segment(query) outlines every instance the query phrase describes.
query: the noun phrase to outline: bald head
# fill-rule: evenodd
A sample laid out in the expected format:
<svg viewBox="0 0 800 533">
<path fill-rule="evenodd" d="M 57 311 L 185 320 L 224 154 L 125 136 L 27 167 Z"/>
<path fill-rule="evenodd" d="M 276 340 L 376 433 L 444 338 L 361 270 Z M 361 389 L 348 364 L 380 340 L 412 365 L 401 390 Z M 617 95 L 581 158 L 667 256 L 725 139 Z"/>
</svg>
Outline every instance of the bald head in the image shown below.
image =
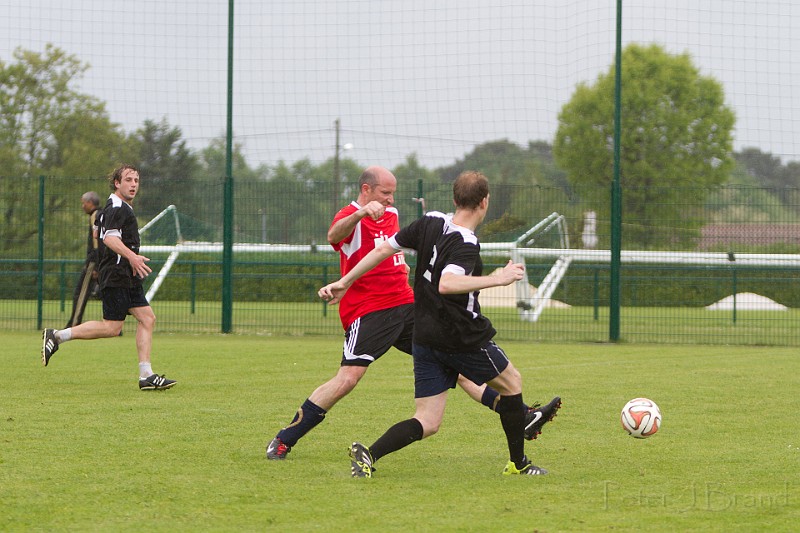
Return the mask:
<svg viewBox="0 0 800 533">
<path fill-rule="evenodd" d="M 359 180 L 359 197 L 357 201 L 362 206 L 372 201 L 377 201 L 386 206 L 392 205 L 394 200 L 393 196 L 396 190 L 397 181 L 393 173 L 384 167 L 376 166 L 369 166 L 362 173 Z"/>
<path fill-rule="evenodd" d="M 381 183 L 390 181 L 396 184 L 396 178 L 388 169 L 378 166 L 369 166 L 362 173 L 359 180 L 359 190 L 365 184 L 373 187 Z"/>
</svg>

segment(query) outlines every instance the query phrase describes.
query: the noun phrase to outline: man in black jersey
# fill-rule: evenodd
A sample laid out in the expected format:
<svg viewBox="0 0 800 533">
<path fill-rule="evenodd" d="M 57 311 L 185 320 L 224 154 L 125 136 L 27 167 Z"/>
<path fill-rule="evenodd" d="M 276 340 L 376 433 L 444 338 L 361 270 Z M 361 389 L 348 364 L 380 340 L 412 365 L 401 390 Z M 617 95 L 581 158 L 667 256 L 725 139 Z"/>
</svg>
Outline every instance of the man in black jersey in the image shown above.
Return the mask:
<svg viewBox="0 0 800 533">
<path fill-rule="evenodd" d="M 87 322 L 64 330 L 47 329 L 43 330 L 42 361 L 45 366 L 61 344 L 70 340 L 107 338 L 119 336 L 127 315 L 133 315 L 138 322 L 136 337 L 139 366 L 139 390 L 159 390 L 171 388 L 177 382 L 153 373 L 151 365 L 152 335 L 156 318 L 143 290 L 142 281 L 152 271 L 146 263 L 150 260 L 139 254 L 140 240 L 137 221 L 131 205 L 138 191 L 140 179 L 138 169 L 129 165 L 121 165 L 108 177 L 112 193 L 97 220 L 100 240 L 99 257 L 100 285 L 103 303 L 103 320 Z"/>
<path fill-rule="evenodd" d="M 496 332 L 488 318 L 481 314 L 477 296 L 480 290 L 496 286 L 506 286 L 525 277 L 524 266 L 510 262 L 495 274 L 483 277 L 479 243 L 474 231 L 485 217 L 489 200 L 489 185 L 485 175 L 471 171 L 463 173 L 455 180 L 453 190 L 456 210 L 453 216 L 431 212 L 402 229 L 394 236 L 372 251 L 343 278 L 320 289 L 319 295 L 331 303 L 338 302 L 353 282 L 383 260 L 405 247 L 418 251 L 414 285 L 415 303 L 415 324 L 413 336 L 416 411 L 414 417 L 395 424 L 369 447 L 357 442 L 352 443 L 350 452 L 353 477 L 371 477 L 375 461 L 416 441 L 435 434 L 442 423 L 448 389 L 455 387 L 457 375 L 461 374 L 478 384 L 487 383 L 501 394 L 495 410 L 499 413 L 509 450 L 509 460 L 503 473 L 507 475 L 540 475 L 548 472 L 532 464 L 524 453 L 525 412 L 523 408 L 521 376 L 502 350 L 492 340 Z M 553 417 L 560 404 L 558 397 L 553 400 L 548 416 Z"/>
<path fill-rule="evenodd" d="M 100 197 L 95 191 L 88 191 L 81 196 L 81 204 L 83 211 L 89 216 L 86 258 L 74 291 L 72 311 L 66 327 L 71 327 L 82 323 L 82 319 L 89 297 L 94 296 L 98 288 L 98 240 L 96 224 L 96 218 L 99 212 Z"/>
</svg>

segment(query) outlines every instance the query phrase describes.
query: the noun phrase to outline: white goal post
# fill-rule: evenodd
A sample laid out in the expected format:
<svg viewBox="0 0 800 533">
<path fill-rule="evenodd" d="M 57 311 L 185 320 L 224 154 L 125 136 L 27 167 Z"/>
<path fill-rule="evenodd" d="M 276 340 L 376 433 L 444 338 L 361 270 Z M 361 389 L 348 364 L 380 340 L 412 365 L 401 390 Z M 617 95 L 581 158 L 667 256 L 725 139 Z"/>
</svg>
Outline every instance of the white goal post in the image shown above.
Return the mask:
<svg viewBox="0 0 800 533">
<path fill-rule="evenodd" d="M 521 320 L 536 321 L 572 262 L 611 263 L 611 250 L 570 248 L 565 216 L 553 212 L 514 241 L 494 243 L 481 243 L 481 252 L 483 256 L 508 258 L 521 263 L 533 259 L 553 261 L 553 266 L 532 297 L 529 293 L 528 280 L 524 279 L 516 284 L 516 298 Z M 715 266 L 790 267 L 800 268 L 800 254 L 771 254 L 675 251 L 649 251 L 621 250 L 620 257 L 621 263 L 694 265 Z M 152 300 L 180 254 L 185 252 L 217 254 L 223 252 L 223 242 L 178 241 L 175 245 L 144 245 L 139 249 L 142 254 L 168 254 L 167 259 L 147 293 L 148 300 Z M 233 253 L 336 253 L 330 246 L 257 243 L 233 243 Z M 537 237 L 549 231 L 558 231 L 560 248 L 541 248 L 533 246 Z M 173 213 L 179 240 L 181 235 L 177 212 L 174 206 L 169 206 L 141 229 L 142 234 L 159 219 L 168 214 Z"/>
</svg>

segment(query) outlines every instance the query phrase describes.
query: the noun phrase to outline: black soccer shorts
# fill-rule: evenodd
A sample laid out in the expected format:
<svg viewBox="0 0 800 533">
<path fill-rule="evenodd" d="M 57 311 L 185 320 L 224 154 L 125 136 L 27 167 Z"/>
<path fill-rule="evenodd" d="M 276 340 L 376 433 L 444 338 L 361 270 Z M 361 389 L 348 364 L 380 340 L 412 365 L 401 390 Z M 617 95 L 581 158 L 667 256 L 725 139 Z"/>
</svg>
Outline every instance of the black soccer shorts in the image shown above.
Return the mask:
<svg viewBox="0 0 800 533">
<path fill-rule="evenodd" d="M 355 320 L 346 330 L 341 366 L 368 366 L 384 354 L 393 346 L 406 353 L 411 354 L 411 349 L 414 319 L 413 304 L 405 304 L 394 307 L 369 313 Z"/>
<path fill-rule="evenodd" d="M 150 305 L 146 298 L 143 287 L 140 285 L 131 288 L 119 287 L 107 287 L 102 290 L 103 312 L 103 319 L 113 321 L 124 321 L 129 314 L 129 309 L 137 307 L 146 307 Z"/>
<path fill-rule="evenodd" d="M 437 395 L 456 386 L 458 375 L 461 374 L 477 384 L 481 385 L 498 376 L 502 371 L 506 369 L 510 361 L 502 349 L 491 340 L 485 345 L 475 351 L 452 353 L 417 344 L 413 345 L 415 385 L 415 398 L 423 398 Z"/>
</svg>

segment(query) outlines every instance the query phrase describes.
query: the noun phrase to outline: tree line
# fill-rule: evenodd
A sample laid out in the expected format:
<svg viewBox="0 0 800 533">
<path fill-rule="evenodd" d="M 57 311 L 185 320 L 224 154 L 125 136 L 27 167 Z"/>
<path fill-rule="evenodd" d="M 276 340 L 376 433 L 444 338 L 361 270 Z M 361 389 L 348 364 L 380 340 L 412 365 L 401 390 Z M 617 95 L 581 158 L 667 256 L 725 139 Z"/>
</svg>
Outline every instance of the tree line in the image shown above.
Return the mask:
<svg viewBox="0 0 800 533">
<path fill-rule="evenodd" d="M 219 240 L 222 208 L 222 178 L 225 174 L 225 140 L 221 136 L 199 150 L 190 149 L 180 127 L 161 119 L 147 118 L 134 132 L 126 132 L 110 118 L 105 102 L 78 89 L 79 82 L 89 66 L 56 46 L 47 45 L 42 53 L 17 48 L 10 62 L 0 59 L 0 201 L 0 249 L 6 257 L 33 253 L 35 237 L 32 185 L 38 176 L 89 177 L 97 182 L 122 160 L 139 166 L 145 185 L 136 206 L 137 216 L 146 221 L 171 204 L 176 204 L 185 222 L 186 238 Z M 672 55 L 659 46 L 629 45 L 623 52 L 622 134 L 620 170 L 627 241 L 638 247 L 652 247 L 683 240 L 685 236 L 655 231 L 666 220 L 681 220 L 686 227 L 697 228 L 709 222 L 707 206 L 711 192 L 726 184 L 759 188 L 778 206 L 758 220 L 782 221 L 788 212 L 797 215 L 796 190 L 800 185 L 800 162 L 783 163 L 778 157 L 755 148 L 732 151 L 733 111 L 725 104 L 723 86 L 713 78 L 701 75 L 688 54 Z M 522 146 L 502 138 L 481 144 L 452 164 L 431 170 L 422 166 L 414 153 L 392 169 L 410 199 L 421 181 L 429 206 L 439 194 L 439 205 L 448 205 L 448 185 L 464 169 L 478 169 L 492 178 L 493 194 L 486 232 L 501 233 L 527 227 L 546 214 L 547 206 L 532 203 L 527 192 L 535 189 L 553 191 L 552 203 L 571 206 L 577 215 L 586 210 L 596 211 L 600 219 L 608 218 L 612 174 L 614 65 L 593 83 L 579 84 L 559 115 L 559 127 L 553 142 L 537 140 Z M 314 242 L 330 221 L 333 205 L 341 205 L 355 197 L 354 185 L 363 167 L 350 157 L 339 161 L 339 176 L 345 187 L 333 187 L 334 159 L 315 164 L 310 159 L 250 166 L 239 144 L 234 146 L 233 173 L 236 185 L 236 240 L 263 242 Z M 80 222 L 77 200 L 86 184 L 77 179 L 71 187 L 68 181 L 46 199 L 46 212 L 54 214 L 56 227 Z M 407 218 L 418 207 L 410 203 L 402 211 Z M 340 191 L 340 198 L 331 198 L 332 191 Z M 718 213 L 730 206 L 714 206 Z M 696 235 L 685 235 L 687 244 Z"/>
</svg>

